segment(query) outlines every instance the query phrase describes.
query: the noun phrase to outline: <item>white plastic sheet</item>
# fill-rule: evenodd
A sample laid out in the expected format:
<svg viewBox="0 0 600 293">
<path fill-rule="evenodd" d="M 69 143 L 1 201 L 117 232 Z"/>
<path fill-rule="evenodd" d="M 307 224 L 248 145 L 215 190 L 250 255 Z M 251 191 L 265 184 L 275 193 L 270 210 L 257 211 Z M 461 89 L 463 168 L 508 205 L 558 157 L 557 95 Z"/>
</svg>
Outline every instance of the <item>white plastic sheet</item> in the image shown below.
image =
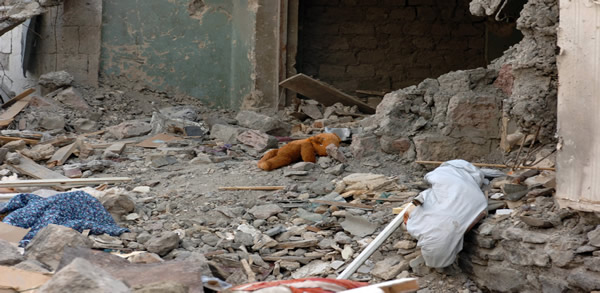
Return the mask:
<svg viewBox="0 0 600 293">
<path fill-rule="evenodd" d="M 484 180 L 484 174 L 477 168 L 465 160 L 452 160 L 444 163 L 434 170 L 426 174 L 425 179 L 432 187 L 422 192 L 419 196 L 423 203 L 412 211 L 407 222 L 407 231 L 418 240 L 417 244 L 421 249 L 426 265 L 430 267 L 440 268 L 452 265 L 458 253 L 462 250 L 464 234 L 468 228 L 487 207 L 487 200 L 481 190 L 481 186 Z"/>
</svg>

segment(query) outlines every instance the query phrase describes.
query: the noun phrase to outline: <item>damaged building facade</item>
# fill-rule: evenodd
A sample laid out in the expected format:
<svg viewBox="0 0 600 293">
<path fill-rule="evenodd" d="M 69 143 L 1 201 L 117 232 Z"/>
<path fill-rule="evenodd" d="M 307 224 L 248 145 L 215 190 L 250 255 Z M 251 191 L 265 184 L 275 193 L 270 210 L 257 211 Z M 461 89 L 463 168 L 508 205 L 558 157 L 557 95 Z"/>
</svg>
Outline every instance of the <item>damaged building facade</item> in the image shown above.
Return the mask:
<svg viewBox="0 0 600 293">
<path fill-rule="evenodd" d="M 64 70 L 72 74 L 76 85 L 93 88 L 100 84 L 135 88 L 139 91 L 156 92 L 170 100 L 182 96 L 199 100 L 212 107 L 234 110 L 254 110 L 268 113 L 291 108 L 293 112 L 306 101 L 305 97 L 280 86 L 280 82 L 301 73 L 322 81 L 376 108 L 375 114 L 366 116 L 358 123 L 349 148 L 353 158 L 359 160 L 383 153 L 394 157 L 393 163 L 420 168 L 413 161 L 443 161 L 459 158 L 474 162 L 492 162 L 514 166 L 549 159 L 555 161 L 566 170 L 575 162 L 584 166 L 582 173 L 572 171 L 556 185 L 549 182 L 543 196 L 525 198 L 510 208 L 520 214 L 516 217 L 501 216 L 487 217 L 467 235 L 458 262 L 461 269 L 479 288 L 495 292 L 550 292 L 589 291 L 600 289 L 600 219 L 593 214 L 564 208 L 569 207 L 585 211 L 596 211 L 598 202 L 581 188 L 592 185 L 596 167 L 575 156 L 582 149 L 592 157 L 596 154 L 588 148 L 574 146 L 585 141 L 577 128 L 586 122 L 556 122 L 560 112 L 557 58 L 568 65 L 572 50 L 557 46 L 559 36 L 579 34 L 573 27 L 569 34 L 560 29 L 559 14 L 578 5 L 596 11 L 589 18 L 600 16 L 598 1 L 521 0 L 256 0 L 102 0 L 32 1 L 17 10 L 20 1 L 3 0 L 0 29 L 0 88 L 4 101 L 27 88 L 37 86 L 38 78 L 45 73 Z M 424 278 L 433 270 L 403 259 L 394 265 L 402 264 L 416 276 Z M 575 108 L 562 108 L 563 117 L 577 120 L 567 113 Z M 560 206 L 556 204 L 551 191 L 557 187 Z M 520 150 L 535 146 L 532 156 Z M 587 85 L 572 83 L 589 90 Z"/>
</svg>

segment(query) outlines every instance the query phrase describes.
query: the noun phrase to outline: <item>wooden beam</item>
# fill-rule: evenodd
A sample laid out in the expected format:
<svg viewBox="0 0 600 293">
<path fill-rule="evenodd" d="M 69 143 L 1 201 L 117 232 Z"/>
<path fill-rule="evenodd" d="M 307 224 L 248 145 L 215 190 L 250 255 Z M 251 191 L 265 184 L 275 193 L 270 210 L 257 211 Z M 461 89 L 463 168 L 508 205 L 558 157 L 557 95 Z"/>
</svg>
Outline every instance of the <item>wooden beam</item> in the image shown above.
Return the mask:
<svg viewBox="0 0 600 293">
<path fill-rule="evenodd" d="M 127 177 L 108 177 L 104 178 L 84 178 L 68 179 L 70 178 L 62 179 L 52 179 L 30 180 L 4 181 L 0 182 L 0 187 L 4 187 L 6 188 L 10 187 L 15 188 L 15 187 L 54 186 L 81 185 L 90 185 L 128 182 L 132 180 L 131 178 Z"/>
<path fill-rule="evenodd" d="M 66 161 L 73 153 L 79 146 L 80 143 L 77 139 L 75 142 L 69 145 L 63 147 L 57 150 L 53 155 L 47 162 L 47 165 L 51 167 L 63 165 Z"/>
<path fill-rule="evenodd" d="M 361 101 L 355 97 L 349 95 L 321 81 L 316 80 L 301 73 L 284 80 L 280 84 L 280 86 L 294 91 L 319 102 L 325 106 L 330 106 L 338 102 L 339 102 L 347 106 L 357 106 L 360 111 L 367 114 L 375 114 L 375 109 L 369 105 Z"/>
<path fill-rule="evenodd" d="M 31 139 L 16 137 L 0 136 L 0 141 L 4 142 L 5 143 L 19 140 L 23 140 L 26 143 L 30 145 L 34 145 L 39 143 L 39 140 Z"/>
<path fill-rule="evenodd" d="M 19 101 L 33 93 L 36 90 L 34 88 L 30 88 L 21 93 L 5 103 L 0 107 L 3 109 L 5 109 Z"/>
<path fill-rule="evenodd" d="M 8 164 L 13 168 L 18 171 L 18 173 L 24 174 L 34 178 L 41 179 L 54 179 L 69 180 L 73 180 L 49 169 L 40 165 L 36 163 L 32 160 L 24 156 L 20 156 L 20 164 Z"/>
<path fill-rule="evenodd" d="M 218 187 L 218 190 L 245 190 L 258 190 L 267 191 L 280 190 L 285 189 L 285 186 L 234 186 L 232 187 Z"/>
<path fill-rule="evenodd" d="M 8 126 L 13 121 L 15 116 L 17 115 L 29 104 L 30 100 L 31 99 L 27 98 L 17 102 L 9 108 L 4 112 L 0 114 L 0 128 L 2 128 Z"/>
</svg>

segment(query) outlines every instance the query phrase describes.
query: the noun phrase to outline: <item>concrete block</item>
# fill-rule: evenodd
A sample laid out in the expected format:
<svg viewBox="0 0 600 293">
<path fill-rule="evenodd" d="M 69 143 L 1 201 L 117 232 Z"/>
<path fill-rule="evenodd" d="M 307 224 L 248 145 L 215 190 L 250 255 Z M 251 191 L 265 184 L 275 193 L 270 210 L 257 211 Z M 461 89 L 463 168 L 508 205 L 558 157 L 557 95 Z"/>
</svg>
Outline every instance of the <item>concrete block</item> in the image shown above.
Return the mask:
<svg viewBox="0 0 600 293">
<path fill-rule="evenodd" d="M 65 0 L 64 5 L 64 9 L 63 20 L 65 25 L 89 26 L 93 26 L 100 27 L 102 23 L 102 1 L 90 0 Z"/>
<path fill-rule="evenodd" d="M 77 54 L 79 50 L 79 26 L 64 26 L 61 28 L 62 32 L 61 39 L 59 39 L 58 53 L 63 54 Z"/>
<path fill-rule="evenodd" d="M 83 54 L 100 54 L 101 44 L 101 31 L 100 27 L 92 26 L 83 26 L 79 28 L 79 48 L 78 53 Z"/>
</svg>

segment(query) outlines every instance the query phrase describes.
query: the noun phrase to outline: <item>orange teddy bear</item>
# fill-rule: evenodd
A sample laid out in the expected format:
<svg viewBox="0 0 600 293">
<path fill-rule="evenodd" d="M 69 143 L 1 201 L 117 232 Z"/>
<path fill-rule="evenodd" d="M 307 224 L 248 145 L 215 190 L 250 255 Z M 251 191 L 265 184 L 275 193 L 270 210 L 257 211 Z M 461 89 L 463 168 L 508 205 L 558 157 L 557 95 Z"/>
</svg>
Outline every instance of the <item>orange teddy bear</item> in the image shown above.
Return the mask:
<svg viewBox="0 0 600 293">
<path fill-rule="evenodd" d="M 308 162 L 316 162 L 316 155 L 325 156 L 327 155 L 326 148 L 328 145 L 333 144 L 338 147 L 341 140 L 335 133 L 325 133 L 300 140 L 296 140 L 289 143 L 278 149 L 271 150 L 264 155 L 257 164 L 259 168 L 268 171 L 282 167 L 301 160 Z"/>
</svg>

